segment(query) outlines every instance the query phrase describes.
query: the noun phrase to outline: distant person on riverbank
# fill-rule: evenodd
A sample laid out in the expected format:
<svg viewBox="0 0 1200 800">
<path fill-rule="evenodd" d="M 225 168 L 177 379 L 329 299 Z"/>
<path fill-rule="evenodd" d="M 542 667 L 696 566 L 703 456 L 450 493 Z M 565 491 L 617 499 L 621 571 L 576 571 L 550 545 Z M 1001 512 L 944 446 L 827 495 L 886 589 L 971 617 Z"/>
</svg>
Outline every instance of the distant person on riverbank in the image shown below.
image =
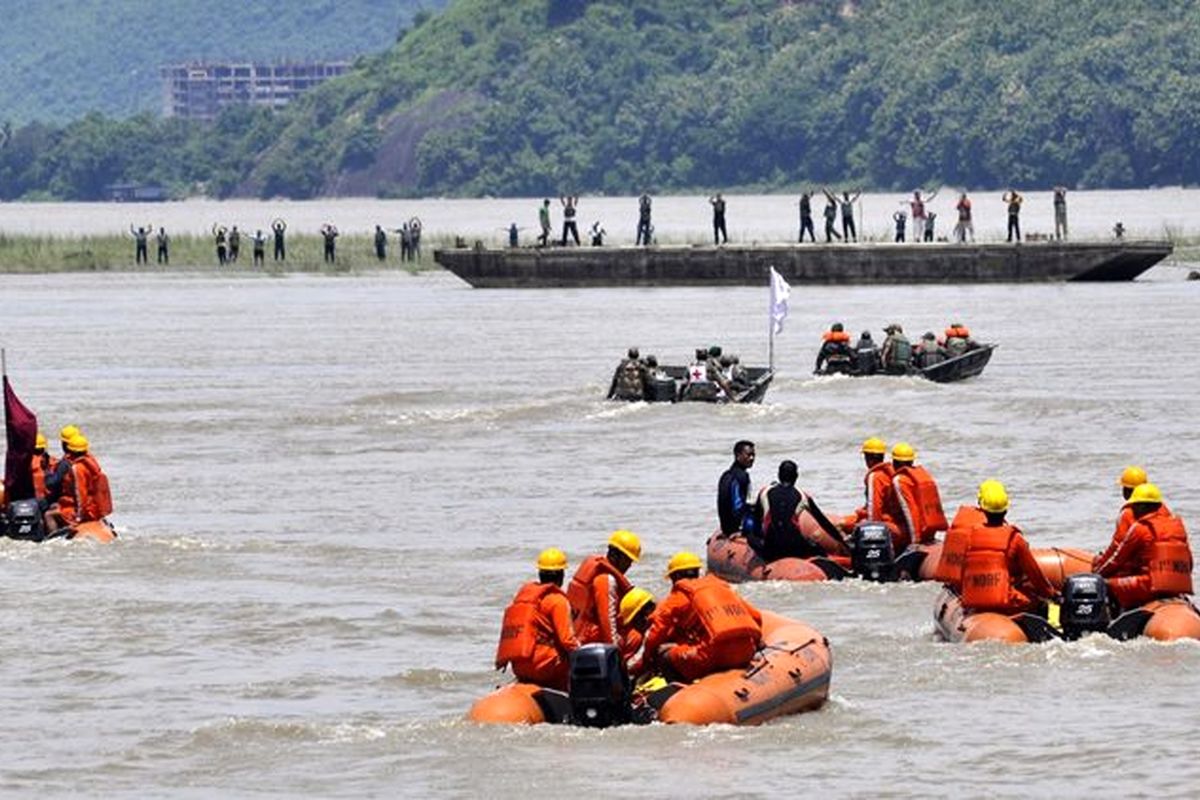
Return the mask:
<svg viewBox="0 0 1200 800">
<path fill-rule="evenodd" d="M 331 224 L 327 223 L 321 226 L 320 231 L 324 241 L 324 261 L 327 263 L 334 263 L 336 258 L 336 239 L 339 233 L 336 227 Z"/>
<path fill-rule="evenodd" d="M 275 261 L 286 260 L 285 241 L 285 237 L 286 223 L 281 219 L 277 219 L 270 224 L 274 235 L 274 255 L 273 257 Z"/>
<path fill-rule="evenodd" d="M 1015 189 L 1011 189 L 1002 196 L 1002 200 L 1007 204 L 1007 241 L 1012 242 L 1014 238 L 1014 233 L 1017 242 L 1021 242 L 1020 221 L 1020 214 L 1021 208 L 1024 198 Z"/>
<path fill-rule="evenodd" d="M 137 227 L 136 230 L 131 223 L 130 230 L 135 239 L 135 264 L 148 264 L 148 237 L 152 228 L 146 227 Z"/>
<path fill-rule="evenodd" d="M 157 263 L 164 265 L 169 264 L 169 237 L 164 228 L 161 226 L 156 237 L 157 249 Z"/>
<path fill-rule="evenodd" d="M 226 230 L 223 226 L 214 226 L 215 243 L 218 263 L 221 267 L 228 263 L 227 252 L 227 241 Z"/>
<path fill-rule="evenodd" d="M 240 250 L 240 234 L 237 225 L 233 225 L 229 234 L 229 261 L 234 264 L 238 261 Z"/>
<path fill-rule="evenodd" d="M 398 235 L 400 242 L 400 258 L 402 262 L 406 262 L 410 260 L 412 247 L 411 233 L 409 223 L 405 221 L 399 229 L 393 229 Z"/>
<path fill-rule="evenodd" d="M 519 231 L 522 229 L 514 222 L 507 228 L 508 238 L 508 246 L 511 248 L 518 248 L 520 243 L 519 240 Z"/>
<path fill-rule="evenodd" d="M 1061 186 L 1054 186 L 1053 193 L 1054 216 L 1055 222 L 1055 236 L 1056 240 L 1065 240 L 1068 238 L 1066 196 L 1067 187 Z"/>
<path fill-rule="evenodd" d="M 599 221 L 595 221 L 590 229 L 591 245 L 594 247 L 599 247 L 603 246 L 603 240 L 606 233 Z"/>
<path fill-rule="evenodd" d="M 639 199 L 639 214 L 636 241 L 636 245 L 641 246 L 647 246 L 651 244 L 651 208 L 652 202 L 648 193 L 644 193 Z"/>
<path fill-rule="evenodd" d="M 913 242 L 920 242 L 925 229 L 927 214 L 927 204 L 933 201 L 936 197 L 938 192 L 936 190 L 923 198 L 921 190 L 914 190 L 912 199 L 907 202 L 910 207 L 912 219 Z"/>
<path fill-rule="evenodd" d="M 893 214 L 893 220 L 895 224 L 895 242 L 904 242 L 907 219 L 907 215 L 902 211 L 898 211 Z"/>
<path fill-rule="evenodd" d="M 419 218 L 413 217 L 409 222 L 410 245 L 409 256 L 409 261 L 419 261 L 421 256 L 420 245 L 420 241 L 423 227 Z"/>
<path fill-rule="evenodd" d="M 933 242 L 935 239 L 935 222 L 937 214 L 932 211 L 928 212 L 924 222 L 924 242 Z"/>
<path fill-rule="evenodd" d="M 857 242 L 857 234 L 855 225 L 853 208 L 855 203 L 861 195 L 861 189 L 852 198 L 849 191 L 843 191 L 842 199 L 839 202 L 841 213 L 842 228 L 844 240 L 848 242 L 852 240 Z"/>
<path fill-rule="evenodd" d="M 581 243 L 577 227 L 576 218 L 578 200 L 577 196 L 567 196 L 559 198 L 564 210 L 564 215 L 561 242 L 561 246 L 566 247 L 569 233 L 578 247 Z"/>
<path fill-rule="evenodd" d="M 1122 222 L 1120 220 L 1114 224 L 1113 231 L 1114 238 L 1119 240 L 1123 239 L 1125 232 L 1125 228 Z"/>
<path fill-rule="evenodd" d="M 826 190 L 827 202 L 823 212 L 825 223 L 825 234 L 827 243 L 831 242 L 833 238 L 837 238 L 840 242 L 841 237 L 835 229 L 835 225 L 837 213 L 837 199 Z"/>
<path fill-rule="evenodd" d="M 266 236 L 262 230 L 258 228 L 252 240 L 253 248 L 253 262 L 254 266 L 265 266 L 265 250 Z"/>
<path fill-rule="evenodd" d="M 801 194 L 799 201 L 799 209 L 800 225 L 799 242 L 803 243 L 806 230 L 810 238 L 810 242 L 815 243 L 815 235 L 811 204 L 811 194 L 808 190 Z"/>
<path fill-rule="evenodd" d="M 377 260 L 382 261 L 386 260 L 387 237 L 385 231 L 377 223 L 374 234 L 374 247 Z"/>
<path fill-rule="evenodd" d="M 713 219 L 714 243 L 719 245 L 727 242 L 726 213 L 726 202 L 720 193 L 718 193 L 708 199 L 713 210 Z"/>
<path fill-rule="evenodd" d="M 551 233 L 550 206 L 550 201 L 547 197 L 538 212 L 539 223 L 541 230 L 541 234 L 538 238 L 538 246 L 543 247 L 547 247 L 549 242 L 549 237 Z"/>
<path fill-rule="evenodd" d="M 972 205 L 970 200 L 965 192 L 961 194 L 956 207 L 958 214 L 958 219 L 955 229 L 955 237 L 958 242 L 965 243 L 969 237 L 972 243 L 974 240 L 974 231 L 972 217 Z"/>
</svg>

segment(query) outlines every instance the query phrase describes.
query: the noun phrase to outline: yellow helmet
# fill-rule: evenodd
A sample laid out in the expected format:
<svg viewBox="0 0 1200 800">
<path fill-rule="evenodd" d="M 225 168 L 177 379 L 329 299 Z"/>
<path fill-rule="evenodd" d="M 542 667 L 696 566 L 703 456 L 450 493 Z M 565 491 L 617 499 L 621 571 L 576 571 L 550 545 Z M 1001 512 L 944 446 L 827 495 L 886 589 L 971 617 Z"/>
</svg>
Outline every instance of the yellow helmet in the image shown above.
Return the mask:
<svg viewBox="0 0 1200 800">
<path fill-rule="evenodd" d="M 1009 499 L 1004 485 L 997 480 L 988 479 L 980 484 L 978 492 L 978 501 L 980 508 L 986 512 L 997 513 L 1006 512 L 1009 508 Z"/>
<path fill-rule="evenodd" d="M 915 450 L 911 445 L 901 442 L 893 446 L 892 453 L 892 460 L 908 461 L 910 462 L 915 459 Z"/>
<path fill-rule="evenodd" d="M 76 426 L 72 424 L 64 427 L 60 430 L 60 440 L 65 443 L 75 436 L 82 434 L 82 431 Z"/>
<path fill-rule="evenodd" d="M 628 626 L 642 609 L 649 603 L 654 602 L 654 596 L 644 588 L 634 587 L 621 599 L 619 610 L 621 624 Z"/>
<path fill-rule="evenodd" d="M 668 564 L 666 575 L 669 579 L 675 573 L 680 571 L 692 569 L 701 569 L 703 565 L 699 557 L 694 553 L 687 551 L 681 551 L 672 556 Z"/>
<path fill-rule="evenodd" d="M 634 562 L 639 561 L 642 549 L 639 537 L 634 533 L 628 530 L 622 529 L 613 532 L 609 538 L 608 542 L 609 546 L 614 547 L 627 556 Z"/>
<path fill-rule="evenodd" d="M 1147 474 L 1143 468 L 1136 466 L 1127 466 L 1120 476 L 1119 483 L 1122 487 L 1131 489 L 1146 483 L 1148 480 Z"/>
<path fill-rule="evenodd" d="M 66 448 L 68 452 L 75 453 L 87 453 L 89 446 L 89 442 L 87 438 L 81 434 L 77 434 L 66 441 Z"/>
<path fill-rule="evenodd" d="M 564 552 L 557 548 L 549 548 L 542 551 L 539 555 L 536 564 L 539 571 L 565 571 L 567 567 L 567 558 Z"/>
<path fill-rule="evenodd" d="M 872 454 L 885 455 L 887 450 L 886 443 L 882 440 L 876 437 L 872 437 L 863 442 L 861 453 L 866 454 Z"/>
<path fill-rule="evenodd" d="M 1135 487 L 1125 505 L 1140 504 L 1159 504 L 1163 503 L 1162 493 L 1156 485 L 1146 482 Z"/>
<path fill-rule="evenodd" d="M 46 437 L 42 433 L 38 432 L 36 436 L 35 445 L 35 449 L 40 450 L 45 450 L 48 444 Z"/>
</svg>

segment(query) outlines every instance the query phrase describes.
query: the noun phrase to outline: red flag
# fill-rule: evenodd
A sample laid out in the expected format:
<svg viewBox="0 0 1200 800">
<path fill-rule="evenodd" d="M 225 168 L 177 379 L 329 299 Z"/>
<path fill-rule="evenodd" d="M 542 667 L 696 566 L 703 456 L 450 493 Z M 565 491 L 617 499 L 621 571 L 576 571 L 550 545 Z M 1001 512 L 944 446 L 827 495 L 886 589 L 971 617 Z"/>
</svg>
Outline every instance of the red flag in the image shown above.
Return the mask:
<svg viewBox="0 0 1200 800">
<path fill-rule="evenodd" d="M 38 427 L 36 416 L 18 399 L 6 375 L 3 375 L 3 384 L 7 446 L 4 485 L 6 502 L 35 497 L 31 466 Z"/>
</svg>

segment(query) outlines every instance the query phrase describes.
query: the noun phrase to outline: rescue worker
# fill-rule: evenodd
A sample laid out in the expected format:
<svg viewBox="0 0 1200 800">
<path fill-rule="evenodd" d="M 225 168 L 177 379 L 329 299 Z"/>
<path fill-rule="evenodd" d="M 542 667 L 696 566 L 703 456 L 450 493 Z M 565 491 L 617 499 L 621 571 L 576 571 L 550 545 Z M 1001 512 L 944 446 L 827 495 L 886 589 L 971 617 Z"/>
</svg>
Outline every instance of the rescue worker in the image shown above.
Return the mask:
<svg viewBox="0 0 1200 800">
<path fill-rule="evenodd" d="M 941 363 L 949 357 L 948 351 L 938 343 L 935 334 L 931 331 L 926 331 L 914 351 L 913 362 L 917 368 L 924 369 Z"/>
<path fill-rule="evenodd" d="M 1133 523 L 1123 533 L 1119 532 L 1104 552 L 1093 561 L 1093 570 L 1106 579 L 1109 589 L 1123 611 L 1138 607 L 1152 600 L 1191 594 L 1193 590 L 1192 578 L 1193 558 L 1183 521 L 1164 506 L 1161 491 L 1153 484 L 1145 482 L 1133 488 L 1124 506 L 1132 511 Z"/>
<path fill-rule="evenodd" d="M 688 400 L 714 400 L 718 397 L 719 386 L 710 379 L 708 365 L 708 352 L 706 348 L 696 348 L 694 361 L 689 367 L 681 398 Z"/>
<path fill-rule="evenodd" d="M 1119 513 L 1114 532 L 1110 541 L 1117 542 L 1124 538 L 1125 534 L 1135 521 L 1132 507 L 1127 503 L 1134 489 L 1138 486 L 1148 482 L 1148 478 L 1143 468 L 1136 466 L 1128 466 L 1122 473 L 1118 482 L 1121 488 L 1123 504 Z M 1092 569 L 1095 573 L 1104 556 L 1107 552 L 1103 554 L 1098 554 L 1093 560 Z"/>
<path fill-rule="evenodd" d="M 802 558 L 836 555 L 849 555 L 849 550 L 841 540 L 820 528 L 809 534 L 800 523 L 801 514 L 806 511 L 819 518 L 823 516 L 810 496 L 794 487 L 798 477 L 798 467 L 794 461 L 784 460 L 778 468 L 778 481 L 760 492 L 757 500 L 762 520 L 762 547 L 756 550 L 765 562 L 770 562 L 789 557 Z"/>
<path fill-rule="evenodd" d="M 582 562 L 572 578 L 567 590 L 575 632 L 581 644 L 595 643 L 616 644 L 618 612 L 621 600 L 632 587 L 625 575 L 631 565 L 641 558 L 641 542 L 635 533 L 621 529 L 609 536 L 606 555 L 591 555 Z"/>
<path fill-rule="evenodd" d="M 987 480 L 979 486 L 979 502 L 987 520 L 970 531 L 965 553 L 961 580 L 963 608 L 968 612 L 994 612 L 1008 615 L 1040 611 L 1045 602 L 1055 597 L 1055 590 L 1042 572 L 1021 531 L 1005 521 L 1010 502 L 1005 487 L 999 481 Z"/>
<path fill-rule="evenodd" d="M 62 457 L 56 461 L 53 469 L 45 474 L 44 479 L 45 494 L 43 500 L 43 508 L 48 508 L 58 501 L 60 495 L 65 474 L 69 467 L 69 462 L 66 456 L 68 452 L 67 444 L 70 439 L 82 433 L 76 425 L 70 424 L 60 429 L 60 445 Z"/>
<path fill-rule="evenodd" d="M 751 480 L 747 470 L 752 468 L 756 456 L 754 443 L 747 440 L 740 440 L 734 444 L 733 452 L 734 460 L 730 467 L 719 477 L 717 493 L 717 507 L 721 532 L 725 536 L 741 533 L 752 539 L 757 538 L 757 524 L 751 490 Z"/>
<path fill-rule="evenodd" d="M 913 346 L 904 334 L 901 325 L 893 323 L 884 329 L 888 335 L 883 345 L 881 353 L 881 359 L 883 370 L 886 374 L 901 375 L 911 373 Z"/>
<path fill-rule="evenodd" d="M 978 347 L 977 343 L 971 338 L 971 334 L 968 328 L 959 322 L 952 322 L 950 326 L 944 330 L 945 347 L 951 357 L 959 356 Z"/>
<path fill-rule="evenodd" d="M 708 381 L 716 384 L 727 398 L 733 398 L 735 392 L 730 382 L 726 377 L 721 367 L 722 350 L 720 346 L 714 345 L 708 348 L 706 361 L 707 375 Z"/>
<path fill-rule="evenodd" d="M 925 468 L 914 464 L 915 450 L 910 444 L 901 442 L 895 445 L 892 450 L 893 486 L 899 509 L 901 513 L 897 521 L 904 538 L 911 544 L 934 544 L 937 533 L 947 530 L 948 526 L 936 482 Z"/>
<path fill-rule="evenodd" d="M 762 614 L 742 598 L 723 580 L 712 574 L 700 578 L 701 560 L 692 552 L 678 552 L 669 560 L 666 577 L 672 581 L 672 590 L 652 615 L 644 646 L 646 658 L 671 677 L 677 676 L 692 682 L 719 670 L 744 668 L 749 665 L 761 643 L 762 629 Z"/>
<path fill-rule="evenodd" d="M 736 393 L 750 388 L 751 382 L 748 372 L 745 367 L 740 364 L 740 357 L 736 354 L 731 354 L 730 382 Z"/>
<path fill-rule="evenodd" d="M 880 369 L 880 355 L 879 350 L 871 335 L 870 331 L 863 331 L 854 348 L 854 368 L 856 373 L 860 375 L 873 375 Z"/>
<path fill-rule="evenodd" d="M 853 514 L 841 520 L 843 533 L 851 533 L 860 522 L 881 522 L 887 525 L 892 534 L 894 553 L 899 554 L 903 549 L 904 541 L 897 522 L 901 514 L 892 481 L 894 476 L 892 465 L 885 460 L 887 450 L 885 442 L 875 436 L 864 441 L 861 450 L 867 470 L 864 476 L 865 504 Z"/>
<path fill-rule="evenodd" d="M 940 557 L 934 571 L 934 579 L 961 595 L 961 582 L 964 560 L 971 530 L 977 526 L 982 525 L 986 522 L 986 515 L 978 504 L 982 499 L 977 497 L 977 504 L 973 506 L 961 505 L 950 524 L 944 539 Z"/>
<path fill-rule="evenodd" d="M 839 373 L 844 374 L 849 373 L 853 367 L 855 355 L 849 344 L 850 338 L 842 323 L 836 322 L 831 326 L 830 330 L 823 334 L 821 347 L 817 355 L 814 373 L 821 373 L 824 367 L 826 373 L 831 374 Z"/>
<path fill-rule="evenodd" d="M 644 399 L 646 372 L 645 365 L 641 362 L 638 348 L 632 347 L 627 350 L 627 357 L 621 361 L 614 375 L 608 397 L 612 399 L 634 401 Z"/>
<path fill-rule="evenodd" d="M 619 611 L 619 650 L 626 667 L 628 676 L 636 676 L 643 671 L 644 659 L 643 647 L 651 616 L 657 607 L 653 595 L 647 590 L 640 587 L 633 587 L 622 600 Z"/>
<path fill-rule="evenodd" d="M 567 565 L 566 555 L 556 547 L 543 550 L 537 560 L 538 580 L 527 583 L 517 592 L 504 614 L 495 660 L 495 669 L 502 670 L 510 663 L 517 680 L 563 691 L 567 689 L 569 674 L 569 656 L 579 645 L 571 627 L 571 610 L 567 597 L 561 588 Z"/>
<path fill-rule="evenodd" d="M 103 520 L 112 510 L 111 494 L 107 478 L 96 460 L 89 452 L 89 442 L 81 433 L 68 440 L 66 459 L 68 466 L 64 472 L 56 510 L 48 511 L 45 516 L 48 534 L 65 527 L 73 527 L 81 523 Z"/>
<path fill-rule="evenodd" d="M 46 478 L 55 472 L 58 460 L 46 452 L 47 441 L 44 435 L 38 431 L 36 436 L 34 449 L 31 461 L 31 471 L 36 498 L 41 501 L 46 495 Z"/>
</svg>

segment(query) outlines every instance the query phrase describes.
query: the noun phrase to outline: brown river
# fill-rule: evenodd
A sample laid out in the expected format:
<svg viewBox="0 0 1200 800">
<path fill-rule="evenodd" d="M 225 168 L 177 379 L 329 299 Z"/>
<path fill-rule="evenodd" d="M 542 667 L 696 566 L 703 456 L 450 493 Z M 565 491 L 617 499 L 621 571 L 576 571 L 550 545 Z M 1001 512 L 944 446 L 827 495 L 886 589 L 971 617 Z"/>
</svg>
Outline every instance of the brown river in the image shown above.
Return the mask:
<svg viewBox="0 0 1200 800">
<path fill-rule="evenodd" d="M 697 346 L 719 343 L 752 365 L 766 360 L 766 289 L 476 291 L 443 272 L 270 277 L 178 273 L 0 276 L 0 334 L 13 384 L 50 434 L 71 421 L 83 427 L 112 481 L 121 540 L 112 545 L 0 541 L 0 688 L 4 709 L 0 793 L 19 797 L 780 797 L 794 795 L 888 797 L 1191 797 L 1200 785 L 1195 736 L 1200 723 L 1200 645 L 1101 640 L 1025 646 L 939 644 L 932 634 L 933 585 L 746 584 L 752 603 L 811 623 L 830 639 L 835 661 L 831 702 L 822 710 L 753 728 L 656 726 L 605 730 L 481 727 L 463 720 L 470 703 L 503 680 L 490 669 L 502 610 L 544 546 L 562 546 L 574 565 L 620 526 L 640 532 L 646 550 L 632 580 L 662 594 L 664 564 L 676 549 L 701 549 L 715 522 L 715 483 L 739 437 L 758 443 L 755 485 L 767 483 L 784 457 L 800 463 L 800 483 L 830 510 L 846 514 L 861 497 L 861 439 L 909 440 L 939 481 L 948 507 L 969 501 L 984 477 L 1007 482 L 1014 520 L 1037 546 L 1102 547 L 1120 505 L 1116 479 L 1126 464 L 1143 464 L 1174 510 L 1198 530 L 1200 286 L 1163 267 L 1134 284 L 793 288 L 791 314 L 775 348 L 779 375 L 761 407 L 613 405 L 602 400 L 615 362 L 631 344 L 676 364 Z M 855 332 L 898 320 L 912 336 L 954 319 L 1001 347 L 980 379 L 942 386 L 911 378 L 812 378 L 818 334 L 836 319 Z"/>
</svg>

